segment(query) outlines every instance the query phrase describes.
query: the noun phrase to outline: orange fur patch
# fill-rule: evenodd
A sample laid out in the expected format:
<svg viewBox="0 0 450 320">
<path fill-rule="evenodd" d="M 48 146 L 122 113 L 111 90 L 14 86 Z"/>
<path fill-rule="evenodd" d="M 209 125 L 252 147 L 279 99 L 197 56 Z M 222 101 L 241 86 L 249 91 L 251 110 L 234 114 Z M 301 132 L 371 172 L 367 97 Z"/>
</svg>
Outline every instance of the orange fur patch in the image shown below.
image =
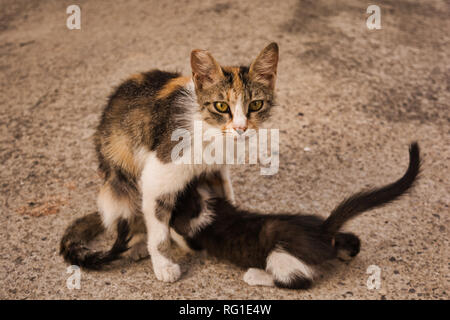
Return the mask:
<svg viewBox="0 0 450 320">
<path fill-rule="evenodd" d="M 137 74 L 135 74 L 130 77 L 130 81 L 131 80 L 135 82 L 140 85 L 141 84 L 144 82 L 144 75 L 141 73 Z"/>
<path fill-rule="evenodd" d="M 103 149 L 105 156 L 109 158 L 113 162 L 128 172 L 137 177 L 139 170 L 135 162 L 134 155 L 130 147 L 130 143 L 127 137 L 122 135 L 112 134 L 109 138 Z"/>
<path fill-rule="evenodd" d="M 243 91 L 243 83 L 239 76 L 239 67 L 223 67 L 223 68 L 225 71 L 233 74 L 233 90 L 237 93 L 239 93 Z"/>
<path fill-rule="evenodd" d="M 234 76 L 233 79 L 233 87 L 235 91 L 239 93 L 243 91 L 243 83 L 240 77 L 239 76 L 239 68 L 233 68 L 232 71 Z"/>
<path fill-rule="evenodd" d="M 191 78 L 189 77 L 179 77 L 169 81 L 162 89 L 158 92 L 157 99 L 163 99 L 167 97 L 173 92 L 179 88 L 184 86 L 189 82 Z"/>
</svg>

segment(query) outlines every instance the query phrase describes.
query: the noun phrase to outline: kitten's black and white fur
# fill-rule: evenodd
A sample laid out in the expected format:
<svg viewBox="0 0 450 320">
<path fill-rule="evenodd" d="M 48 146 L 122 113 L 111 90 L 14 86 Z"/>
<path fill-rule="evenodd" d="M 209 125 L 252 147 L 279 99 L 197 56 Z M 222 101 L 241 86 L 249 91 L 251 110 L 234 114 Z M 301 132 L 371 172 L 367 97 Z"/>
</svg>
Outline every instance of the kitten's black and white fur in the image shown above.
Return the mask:
<svg viewBox="0 0 450 320">
<path fill-rule="evenodd" d="M 244 276 L 244 281 L 251 285 L 262 285 L 296 289 L 307 289 L 312 285 L 317 267 L 325 261 L 341 256 L 355 257 L 360 251 L 360 240 L 355 234 L 338 231 L 347 221 L 368 210 L 379 207 L 397 199 L 412 187 L 419 173 L 420 167 L 419 146 L 414 142 L 410 147 L 410 162 L 406 173 L 394 183 L 378 188 L 354 194 L 339 204 L 325 220 L 317 215 L 277 214 L 262 214 L 241 210 L 229 202 L 225 197 L 217 197 L 206 179 L 198 178 L 188 186 L 178 200 L 170 223 L 174 240 L 180 241 L 180 236 L 192 250 L 206 250 L 208 254 L 248 269 Z"/>
<path fill-rule="evenodd" d="M 324 262 L 338 257 L 345 259 L 355 257 L 360 251 L 360 240 L 355 234 L 339 231 L 346 222 L 364 212 L 388 204 L 408 192 L 416 181 L 420 171 L 420 156 L 418 143 L 412 143 L 409 152 L 410 159 L 408 168 L 403 176 L 392 184 L 354 194 L 340 203 L 326 219 L 313 215 L 287 214 L 263 214 L 241 210 L 228 201 L 220 182 L 214 174 L 205 174 L 191 181 L 178 197 L 170 222 L 170 237 L 183 248 L 190 250 L 205 250 L 210 255 L 248 269 L 244 276 L 244 281 L 251 285 L 261 285 L 297 289 L 306 289 L 311 286 L 318 267 Z M 93 251 L 84 247 L 77 248 L 77 251 L 86 251 L 82 263 L 100 268 L 121 257 L 123 252 L 127 252 L 130 232 L 127 220 L 122 219 L 117 222 L 117 238 L 112 248 L 107 252 Z M 69 229 L 65 233 L 72 239 L 78 234 L 82 239 L 95 237 L 97 231 L 84 227 L 84 235 Z M 98 215 L 92 214 L 77 220 L 72 227 L 80 230 L 83 224 L 97 224 L 86 219 L 98 219 Z"/>
</svg>

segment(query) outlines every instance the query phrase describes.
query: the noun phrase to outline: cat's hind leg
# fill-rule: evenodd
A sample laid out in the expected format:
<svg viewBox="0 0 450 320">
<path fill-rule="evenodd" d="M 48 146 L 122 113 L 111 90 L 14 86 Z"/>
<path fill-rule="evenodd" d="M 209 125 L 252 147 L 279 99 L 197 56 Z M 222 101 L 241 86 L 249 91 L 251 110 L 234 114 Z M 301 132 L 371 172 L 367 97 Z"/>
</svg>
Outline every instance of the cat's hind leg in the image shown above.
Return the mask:
<svg viewBox="0 0 450 320">
<path fill-rule="evenodd" d="M 248 285 L 255 286 L 275 286 L 274 281 L 272 275 L 266 272 L 265 270 L 256 268 L 249 268 L 244 275 L 243 279 Z"/>
<path fill-rule="evenodd" d="M 136 211 L 136 190 L 132 183 L 117 173 L 112 173 L 110 178 L 104 183 L 100 190 L 97 200 L 99 210 L 103 225 L 107 230 L 111 230 L 115 225 L 119 218 L 130 220 Z"/>
<path fill-rule="evenodd" d="M 359 253 L 360 249 L 360 244 L 361 246 L 360 240 L 357 236 L 351 233 L 340 232 L 336 234 L 334 241 L 334 245 L 337 251 L 337 257 L 341 260 L 347 261 L 353 259 Z"/>
<path fill-rule="evenodd" d="M 266 264 L 266 271 L 273 276 L 275 286 L 282 288 L 297 289 L 307 289 L 312 286 L 314 273 L 314 269 L 301 260 L 285 251 L 281 249 L 275 249 L 268 256 Z"/>
<path fill-rule="evenodd" d="M 138 210 L 139 196 L 135 183 L 119 171 L 113 171 L 100 190 L 98 198 L 98 204 L 103 226 L 107 229 L 112 229 L 116 222 L 120 218 L 128 220 L 130 228 L 130 233 L 131 239 L 128 243 L 129 249 L 121 255 L 136 261 L 148 256 L 146 228 L 142 215 Z"/>
</svg>

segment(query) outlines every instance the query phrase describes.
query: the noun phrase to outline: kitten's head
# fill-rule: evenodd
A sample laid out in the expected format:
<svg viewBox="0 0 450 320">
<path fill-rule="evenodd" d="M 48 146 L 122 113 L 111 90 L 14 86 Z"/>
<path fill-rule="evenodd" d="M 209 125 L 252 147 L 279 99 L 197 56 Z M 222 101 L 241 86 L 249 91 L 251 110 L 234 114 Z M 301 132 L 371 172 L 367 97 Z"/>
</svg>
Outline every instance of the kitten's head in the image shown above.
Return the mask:
<svg viewBox="0 0 450 320">
<path fill-rule="evenodd" d="M 196 93 L 203 120 L 212 126 L 220 128 L 225 133 L 235 133 L 242 134 L 248 129 L 258 129 L 261 123 L 269 117 L 274 101 L 274 92 L 278 60 L 278 46 L 275 42 L 265 47 L 249 67 L 221 67 L 210 53 L 204 50 L 193 50 L 191 54 L 191 64 Z"/>
</svg>

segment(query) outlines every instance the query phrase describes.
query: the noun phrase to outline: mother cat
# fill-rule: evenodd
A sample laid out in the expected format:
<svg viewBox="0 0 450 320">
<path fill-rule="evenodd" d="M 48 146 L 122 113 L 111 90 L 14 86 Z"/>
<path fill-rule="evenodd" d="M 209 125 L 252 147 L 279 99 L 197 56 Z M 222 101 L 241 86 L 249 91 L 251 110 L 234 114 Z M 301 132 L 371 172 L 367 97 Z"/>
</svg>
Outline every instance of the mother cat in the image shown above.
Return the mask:
<svg viewBox="0 0 450 320">
<path fill-rule="evenodd" d="M 113 256 L 103 257 L 93 253 L 85 244 L 105 229 L 109 229 L 120 218 L 126 218 L 131 224 L 132 238 L 130 242 L 132 254 L 139 256 L 141 251 L 150 253 L 156 279 L 168 282 L 176 281 L 180 276 L 180 267 L 171 260 L 166 249 L 169 242 L 169 221 L 178 193 L 194 178 L 203 173 L 209 174 L 211 183 L 219 186 L 225 196 L 232 201 L 234 196 L 226 167 L 221 165 L 191 164 L 175 164 L 171 156 L 173 148 L 178 142 L 172 140 L 172 133 L 177 129 L 184 129 L 193 133 L 194 121 L 201 121 L 204 130 L 212 130 L 221 135 L 230 134 L 241 135 L 248 129 L 257 129 L 261 123 L 268 118 L 274 101 L 274 91 L 278 59 L 278 45 L 272 42 L 259 55 L 249 67 L 221 67 L 208 51 L 194 49 L 191 54 L 192 77 L 183 77 L 179 74 L 156 70 L 136 75 L 119 86 L 111 96 L 103 114 L 95 136 L 95 142 L 99 163 L 99 169 L 105 180 L 98 196 L 99 213 L 93 213 L 75 221 L 67 230 L 61 242 L 61 253 L 68 262 L 89 268 L 94 268 Z M 143 213 L 145 226 L 138 222 Z"/>
</svg>

